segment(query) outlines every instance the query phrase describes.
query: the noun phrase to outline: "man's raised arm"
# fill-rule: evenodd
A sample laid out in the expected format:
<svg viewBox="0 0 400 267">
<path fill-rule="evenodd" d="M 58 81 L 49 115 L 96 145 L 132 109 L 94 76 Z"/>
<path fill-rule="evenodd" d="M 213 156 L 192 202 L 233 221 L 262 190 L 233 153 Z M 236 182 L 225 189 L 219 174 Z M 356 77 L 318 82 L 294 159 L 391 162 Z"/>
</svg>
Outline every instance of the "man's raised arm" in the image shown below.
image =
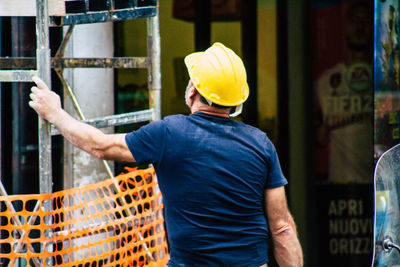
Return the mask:
<svg viewBox="0 0 400 267">
<path fill-rule="evenodd" d="M 273 241 L 273 249 L 275 258 L 280 267 L 299 267 L 303 266 L 303 256 L 301 246 L 297 236 L 297 232 L 295 223 L 288 209 L 287 204 L 284 187 L 273 188 L 275 189 L 266 189 L 265 194 L 265 208 L 270 229 Z"/>
<path fill-rule="evenodd" d="M 59 96 L 50 90 L 44 82 L 39 77 L 34 77 L 33 80 L 37 86 L 32 88 L 31 90 L 29 106 L 35 110 L 40 116 L 55 125 L 55 126 L 64 137 L 75 146 L 78 147 L 96 157 L 101 159 L 131 162 L 135 161 L 125 141 L 125 134 L 105 134 L 96 128 L 75 119 L 62 109 Z"/>
</svg>

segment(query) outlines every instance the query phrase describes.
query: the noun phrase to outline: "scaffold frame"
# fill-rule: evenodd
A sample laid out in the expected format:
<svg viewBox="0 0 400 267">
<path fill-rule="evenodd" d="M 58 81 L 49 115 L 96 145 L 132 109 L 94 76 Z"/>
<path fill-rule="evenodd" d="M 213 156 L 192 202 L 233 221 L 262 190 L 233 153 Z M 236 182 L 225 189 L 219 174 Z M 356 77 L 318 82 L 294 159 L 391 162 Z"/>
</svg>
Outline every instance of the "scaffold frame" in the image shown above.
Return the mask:
<svg viewBox="0 0 400 267">
<path fill-rule="evenodd" d="M 115 0 L 104 0 L 105 4 L 110 10 L 96 11 L 90 10 L 89 2 L 85 0 L 85 7 L 83 12 L 61 16 L 49 16 L 49 0 L 36 0 L 36 27 L 37 43 L 36 58 L 28 57 L 9 58 L 9 57 L 0 58 L 0 82 L 31 82 L 33 76 L 39 76 L 50 88 L 51 84 L 51 67 L 55 70 L 64 86 L 69 93 L 75 108 L 83 121 L 95 127 L 100 128 L 157 120 L 161 119 L 161 79 L 160 56 L 160 40 L 158 10 L 158 0 L 147 1 L 151 3 L 140 7 L 137 0 L 129 0 L 127 6 L 120 9 L 115 9 Z M 71 88 L 63 76 L 64 68 L 142 68 L 148 70 L 149 109 L 140 111 L 97 118 L 87 120 L 82 113 Z M 63 58 L 65 48 L 72 33 L 75 24 L 96 23 L 108 21 L 115 21 L 132 19 L 147 18 L 147 57 L 86 58 Z M 57 130 L 46 121 L 39 117 L 39 179 L 40 193 L 51 193 L 52 189 L 51 142 L 51 136 L 58 134 Z M 51 58 L 49 46 L 49 26 L 63 26 L 70 25 L 68 30 L 54 58 Z M 106 173 L 112 178 L 113 174 L 105 162 Z M 26 15 L 22 11 L 16 14 Z M 109 15 L 104 16 L 105 12 Z"/>
</svg>

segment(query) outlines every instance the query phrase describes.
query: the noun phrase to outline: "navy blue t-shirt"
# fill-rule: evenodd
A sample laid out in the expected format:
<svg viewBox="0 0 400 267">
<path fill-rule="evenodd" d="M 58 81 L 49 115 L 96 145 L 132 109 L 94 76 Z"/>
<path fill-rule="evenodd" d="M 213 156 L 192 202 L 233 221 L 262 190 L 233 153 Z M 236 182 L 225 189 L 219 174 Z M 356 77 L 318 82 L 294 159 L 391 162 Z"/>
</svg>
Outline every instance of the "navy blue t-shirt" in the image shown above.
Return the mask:
<svg viewBox="0 0 400 267">
<path fill-rule="evenodd" d="M 165 206 L 165 216 L 171 256 L 168 266 L 222 266 L 249 267 L 260 266 L 268 261 L 267 253 L 268 249 L 267 242 L 269 231 L 264 212 L 264 190 L 285 185 L 287 181 L 282 173 L 277 154 L 273 144 L 264 133 L 256 128 L 228 118 L 218 117 L 202 113 L 196 113 L 188 116 L 178 115 L 170 116 L 142 127 L 138 130 L 127 134 L 126 141 L 129 148 L 138 163 L 152 163 L 156 171 Z"/>
</svg>

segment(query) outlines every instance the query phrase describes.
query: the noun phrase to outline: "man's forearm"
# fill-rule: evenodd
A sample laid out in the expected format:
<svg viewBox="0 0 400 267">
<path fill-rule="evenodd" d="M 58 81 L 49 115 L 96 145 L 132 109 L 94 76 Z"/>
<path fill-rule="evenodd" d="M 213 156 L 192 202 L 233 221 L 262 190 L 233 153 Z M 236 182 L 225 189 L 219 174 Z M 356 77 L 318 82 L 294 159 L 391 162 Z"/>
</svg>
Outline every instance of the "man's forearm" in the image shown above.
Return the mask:
<svg viewBox="0 0 400 267">
<path fill-rule="evenodd" d="M 125 141 L 125 134 L 113 134 L 107 135 L 95 128 L 89 125 L 75 119 L 62 109 L 61 105 L 61 101 L 58 95 L 51 91 L 43 81 L 37 77 L 33 77 L 33 81 L 36 83 L 37 87 L 32 87 L 31 90 L 29 105 L 37 112 L 39 116 L 54 124 L 59 131 L 69 142 L 96 157 L 102 159 L 114 160 L 132 162 L 134 159 Z"/>
<path fill-rule="evenodd" d="M 274 255 L 276 260 L 280 267 L 299 267 L 303 266 L 303 255 L 301 247 L 297 235 L 296 227 L 292 217 L 290 216 L 289 224 L 285 226 L 280 229 L 277 229 L 272 233 L 274 249 Z"/>
<path fill-rule="evenodd" d="M 75 119 L 61 108 L 57 113 L 53 114 L 53 116 L 50 120 L 63 136 L 73 145 L 101 159 L 103 156 L 100 152 L 104 149 L 100 147 L 99 140 L 105 139 L 105 134 L 96 128 Z"/>
<path fill-rule="evenodd" d="M 64 137 L 73 145 L 102 160 L 114 160 L 118 161 L 131 162 L 135 161 L 125 141 L 125 134 L 105 134 L 98 129 L 75 119 L 63 110 L 61 109 L 51 115 L 53 116 L 49 119 Z"/>
</svg>

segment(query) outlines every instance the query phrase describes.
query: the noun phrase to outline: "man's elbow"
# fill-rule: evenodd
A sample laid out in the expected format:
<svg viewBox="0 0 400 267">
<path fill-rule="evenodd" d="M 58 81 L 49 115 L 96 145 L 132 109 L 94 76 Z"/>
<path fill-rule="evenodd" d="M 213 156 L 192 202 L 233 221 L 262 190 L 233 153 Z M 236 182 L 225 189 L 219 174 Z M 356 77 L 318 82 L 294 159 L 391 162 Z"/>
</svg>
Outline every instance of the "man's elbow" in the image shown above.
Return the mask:
<svg viewBox="0 0 400 267">
<path fill-rule="evenodd" d="M 272 235 L 275 236 L 283 236 L 293 234 L 297 235 L 297 232 L 295 224 L 293 219 L 289 212 L 288 212 L 283 216 L 274 220 L 270 220 L 270 230 Z"/>
<path fill-rule="evenodd" d="M 97 148 L 88 148 L 86 151 L 93 156 L 101 160 L 107 160 L 106 154 L 104 150 Z"/>
<path fill-rule="evenodd" d="M 296 236 L 296 231 L 291 224 L 287 223 L 277 226 L 271 227 L 270 231 L 271 231 L 272 236 L 283 236 L 295 234 Z"/>
<path fill-rule="evenodd" d="M 135 160 L 133 156 L 129 150 L 127 151 L 115 149 L 105 148 L 93 148 L 89 153 L 95 157 L 101 160 L 107 160 L 123 162 L 135 162 Z"/>
<path fill-rule="evenodd" d="M 303 258 L 301 246 L 297 236 L 297 232 L 294 224 L 289 223 L 278 226 L 270 228 L 272 236 L 274 245 L 274 252 L 276 259 L 280 266 L 291 267 L 303 267 Z"/>
<path fill-rule="evenodd" d="M 91 141 L 86 143 L 82 148 L 85 151 L 91 155 L 101 160 L 106 160 L 106 155 L 107 147 L 104 140 L 100 140 L 92 139 Z"/>
</svg>

